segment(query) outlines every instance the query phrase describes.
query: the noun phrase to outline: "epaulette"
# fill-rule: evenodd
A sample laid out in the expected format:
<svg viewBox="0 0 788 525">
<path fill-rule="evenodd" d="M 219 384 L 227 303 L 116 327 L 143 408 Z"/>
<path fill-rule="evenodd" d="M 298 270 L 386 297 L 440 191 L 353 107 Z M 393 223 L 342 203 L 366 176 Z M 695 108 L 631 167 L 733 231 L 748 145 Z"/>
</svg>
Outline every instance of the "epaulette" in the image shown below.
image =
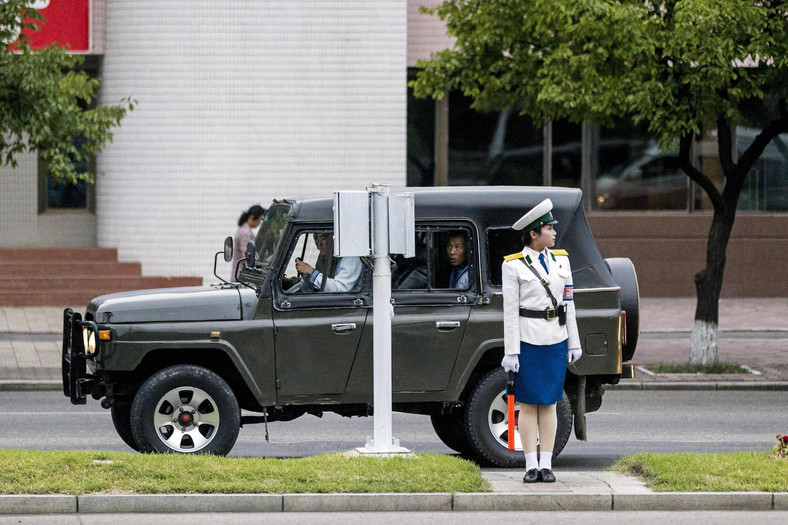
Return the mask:
<svg viewBox="0 0 788 525">
<path fill-rule="evenodd" d="M 523 257 L 523 253 L 522 252 L 518 252 L 518 253 L 511 254 L 504 257 L 505 261 L 510 261 L 518 259 Z"/>
<path fill-rule="evenodd" d="M 551 250 L 552 253 L 556 255 L 563 256 L 568 256 L 568 255 L 567 251 L 560 249 L 554 249 L 556 250 Z"/>
</svg>

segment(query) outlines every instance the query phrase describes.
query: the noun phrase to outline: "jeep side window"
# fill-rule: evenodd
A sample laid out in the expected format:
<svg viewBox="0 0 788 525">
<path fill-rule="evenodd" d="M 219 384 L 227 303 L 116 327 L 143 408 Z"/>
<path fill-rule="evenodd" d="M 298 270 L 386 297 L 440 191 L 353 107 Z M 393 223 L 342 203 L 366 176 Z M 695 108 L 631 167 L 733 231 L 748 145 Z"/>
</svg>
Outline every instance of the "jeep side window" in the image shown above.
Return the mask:
<svg viewBox="0 0 788 525">
<path fill-rule="evenodd" d="M 472 249 L 469 233 L 465 228 L 440 228 L 422 227 L 416 229 L 415 254 L 414 258 L 406 259 L 400 255 L 395 256 L 392 271 L 392 290 L 415 290 L 450 289 L 464 290 L 470 288 L 471 279 L 469 270 L 472 259 Z"/>
<path fill-rule="evenodd" d="M 502 286 L 502 265 L 504 256 L 514 253 L 522 249 L 521 235 L 520 231 L 514 230 L 510 227 L 504 228 L 491 228 L 487 230 L 487 252 L 489 259 L 487 263 L 490 285 L 499 287 Z"/>
<path fill-rule="evenodd" d="M 300 293 L 333 293 L 358 292 L 362 284 L 363 263 L 359 257 L 346 257 L 338 258 L 333 255 L 333 236 L 332 231 L 303 231 L 298 237 L 282 276 L 282 290 L 287 294 Z"/>
</svg>

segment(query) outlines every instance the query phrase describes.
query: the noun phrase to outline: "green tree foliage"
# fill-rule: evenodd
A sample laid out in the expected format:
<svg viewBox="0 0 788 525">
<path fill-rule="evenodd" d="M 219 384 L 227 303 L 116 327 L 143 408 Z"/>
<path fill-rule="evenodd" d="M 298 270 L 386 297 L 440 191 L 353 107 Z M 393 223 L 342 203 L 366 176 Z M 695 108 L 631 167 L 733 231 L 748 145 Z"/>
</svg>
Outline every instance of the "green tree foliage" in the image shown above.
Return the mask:
<svg viewBox="0 0 788 525">
<path fill-rule="evenodd" d="M 81 55 L 70 55 L 54 44 L 42 50 L 33 50 L 24 34 L 19 35 L 22 28 L 37 29 L 44 20 L 40 13 L 28 6 L 32 0 L 3 0 L 0 4 L 0 165 L 16 166 L 16 155 L 28 151 L 38 151 L 53 181 L 75 183 L 79 178 L 93 183 L 93 173 L 75 173 L 73 161 L 80 162 L 102 150 L 105 145 L 112 140 L 112 128 L 117 126 L 128 110 L 132 110 L 134 102 L 125 98 L 119 105 L 91 107 L 100 81 L 74 69 L 85 60 Z M 74 145 L 74 137 L 81 137 L 81 149 Z"/>
<path fill-rule="evenodd" d="M 716 0 L 449 0 L 429 12 L 445 20 L 448 34 L 456 39 L 455 46 L 417 64 L 421 69 L 413 85 L 416 96 L 441 98 L 448 90 L 458 89 L 473 99 L 476 109 L 515 107 L 538 122 L 544 117 L 611 125 L 618 118 L 646 124 L 663 149 L 674 149 L 678 141 L 682 170 L 708 194 L 715 211 L 709 238 L 706 267 L 695 276 L 698 303 L 691 361 L 700 365 L 715 362 L 719 295 L 725 263 L 725 253 L 745 177 L 766 146 L 779 133 L 788 132 L 788 113 L 785 102 L 788 91 L 788 1 Z M 778 98 L 772 117 L 749 148 L 734 159 L 731 129 L 746 122 L 741 109 L 751 102 L 762 100 L 765 92 Z M 692 164 L 690 153 L 694 135 L 717 127 L 720 161 L 726 180 L 721 191 Z M 713 330 L 713 338 L 701 333 L 698 326 Z"/>
</svg>

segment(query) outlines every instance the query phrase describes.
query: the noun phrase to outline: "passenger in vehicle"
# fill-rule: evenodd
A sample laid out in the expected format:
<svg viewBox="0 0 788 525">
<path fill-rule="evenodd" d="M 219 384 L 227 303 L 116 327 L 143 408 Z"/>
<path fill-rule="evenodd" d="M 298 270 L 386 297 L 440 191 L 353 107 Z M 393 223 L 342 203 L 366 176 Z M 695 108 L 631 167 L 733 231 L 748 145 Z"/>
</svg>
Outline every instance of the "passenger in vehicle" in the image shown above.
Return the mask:
<svg viewBox="0 0 788 525">
<path fill-rule="evenodd" d="M 320 253 L 314 267 L 303 261 L 296 261 L 296 269 L 299 274 L 309 274 L 309 282 L 316 291 L 331 292 L 344 292 L 357 291 L 361 285 L 360 280 L 363 264 L 359 257 L 344 257 L 334 258 L 333 253 L 333 245 L 331 233 L 321 233 L 314 236 L 315 243 Z"/>
<path fill-rule="evenodd" d="M 446 250 L 451 267 L 451 273 L 449 279 L 449 288 L 456 289 L 467 289 L 469 284 L 468 271 L 467 249 L 466 234 L 461 231 L 456 231 L 450 233 L 446 246 Z"/>
</svg>

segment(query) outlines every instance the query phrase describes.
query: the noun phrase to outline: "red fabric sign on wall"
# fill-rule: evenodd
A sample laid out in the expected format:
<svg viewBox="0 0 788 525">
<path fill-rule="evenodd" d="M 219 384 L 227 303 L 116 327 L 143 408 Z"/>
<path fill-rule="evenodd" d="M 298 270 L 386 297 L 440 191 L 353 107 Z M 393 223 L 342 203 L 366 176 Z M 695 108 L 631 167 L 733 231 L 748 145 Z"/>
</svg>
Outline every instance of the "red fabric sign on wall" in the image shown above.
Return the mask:
<svg viewBox="0 0 788 525">
<path fill-rule="evenodd" d="M 31 7 L 37 8 L 44 18 L 44 22 L 38 31 L 27 30 L 23 31 L 28 37 L 32 47 L 36 49 L 41 49 L 53 43 L 57 43 L 71 51 L 90 51 L 90 0 L 36 0 Z"/>
</svg>

